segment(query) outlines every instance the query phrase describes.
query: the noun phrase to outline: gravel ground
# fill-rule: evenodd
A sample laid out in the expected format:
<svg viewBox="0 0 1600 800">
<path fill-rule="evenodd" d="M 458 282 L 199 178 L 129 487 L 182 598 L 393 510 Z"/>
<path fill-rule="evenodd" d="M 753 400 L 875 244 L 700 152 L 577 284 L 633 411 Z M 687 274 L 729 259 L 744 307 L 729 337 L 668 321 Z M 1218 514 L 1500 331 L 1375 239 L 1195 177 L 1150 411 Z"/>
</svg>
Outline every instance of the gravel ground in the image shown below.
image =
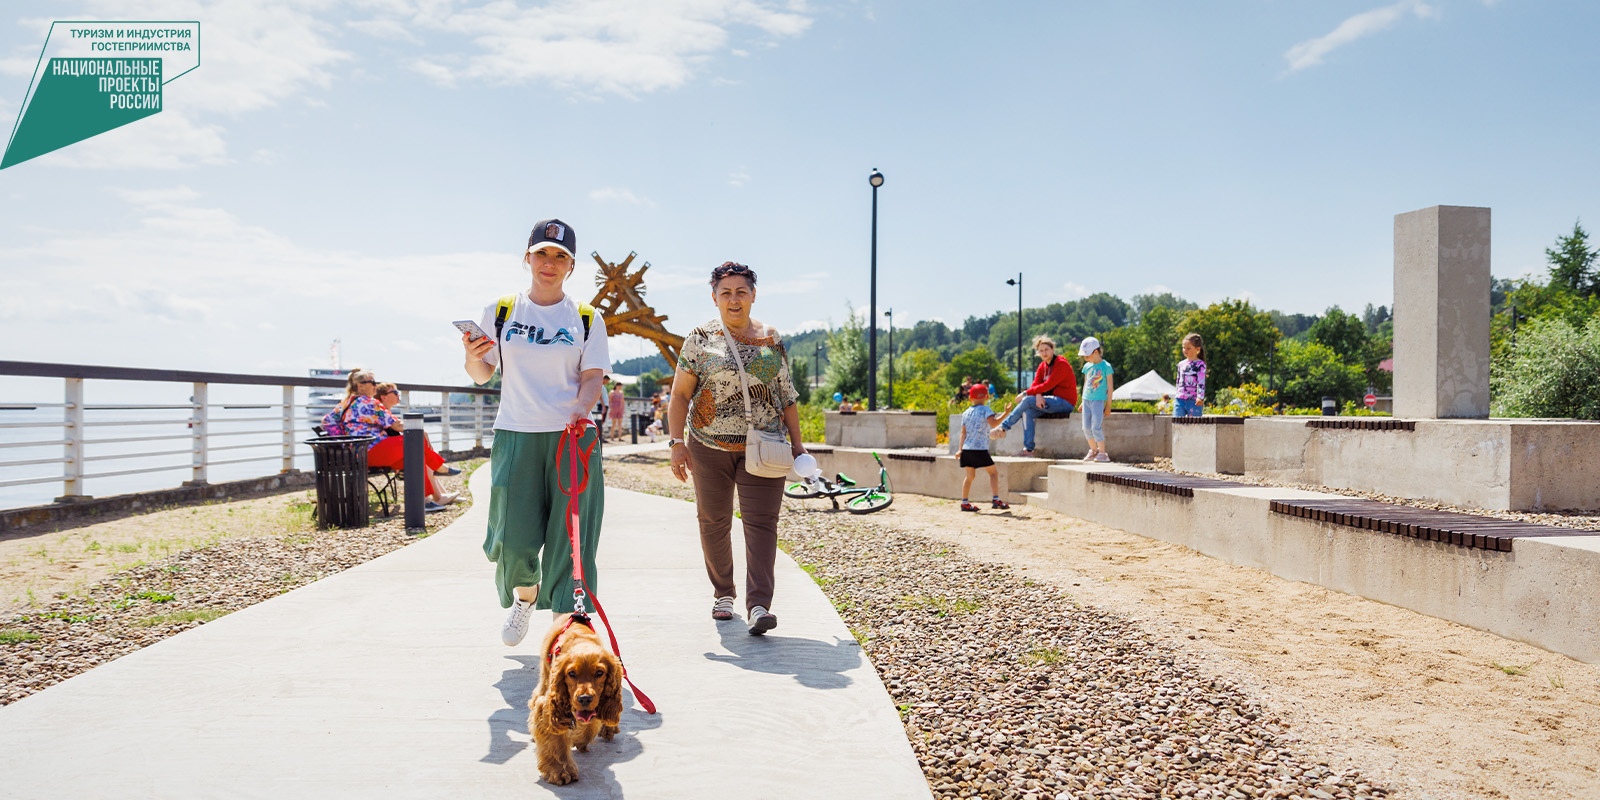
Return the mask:
<svg viewBox="0 0 1600 800">
<path fill-rule="evenodd" d="M 376 521 L 366 529 L 317 531 L 309 528 L 277 535 L 235 539 L 179 553 L 110 576 L 81 592 L 62 597 L 0 623 L 0 705 L 6 705 L 61 681 L 193 627 L 376 558 L 426 536 L 407 536 L 402 517 Z M 447 510 L 427 515 L 428 534 L 440 530 L 462 514 L 471 503 L 466 494 Z M 225 513 L 226 504 L 210 507 L 210 513 Z"/>
<path fill-rule="evenodd" d="M 1373 500 L 1424 509 L 1453 512 L 1545 525 L 1593 530 L 1600 530 L 1600 515 L 1574 511 L 1524 512 L 1462 507 L 1438 502 L 1393 496 L 1371 492 L 1276 480 L 1259 476 L 1189 472 L 1174 469 L 1170 458 L 1157 458 L 1148 463 L 1130 463 L 1125 465 L 1180 474 L 1220 479 L 1251 485 L 1292 488 Z"/>
<path fill-rule="evenodd" d="M 782 524 L 784 547 L 817 581 L 855 633 L 899 707 L 909 741 L 937 798 L 1058 798 L 1382 798 L 1388 791 L 1355 771 L 1333 767 L 1288 738 L 1287 726 L 1231 682 L 1205 676 L 1185 655 L 1153 639 L 1119 613 L 1080 604 L 1058 589 L 1023 578 L 1007 567 L 968 558 L 944 542 L 894 529 L 872 518 L 812 511 L 792 502 Z M 683 497 L 686 486 L 638 468 L 664 462 L 659 456 L 639 455 L 616 461 L 635 467 L 608 470 L 607 485 Z"/>
</svg>

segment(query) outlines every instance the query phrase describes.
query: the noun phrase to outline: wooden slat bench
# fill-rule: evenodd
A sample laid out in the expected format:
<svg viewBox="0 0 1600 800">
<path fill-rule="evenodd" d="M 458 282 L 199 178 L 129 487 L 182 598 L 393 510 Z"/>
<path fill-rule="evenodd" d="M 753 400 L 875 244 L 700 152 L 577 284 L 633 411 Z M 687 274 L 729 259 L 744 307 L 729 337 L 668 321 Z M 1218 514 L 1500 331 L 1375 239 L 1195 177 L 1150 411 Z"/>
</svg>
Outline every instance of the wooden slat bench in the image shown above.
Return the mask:
<svg viewBox="0 0 1600 800">
<path fill-rule="evenodd" d="M 1174 417 L 1172 423 L 1182 425 L 1244 425 L 1244 417 L 1225 415 L 1208 415 L 1196 417 Z"/>
<path fill-rule="evenodd" d="M 1600 531 L 1543 525 L 1456 512 L 1437 511 L 1356 498 L 1276 500 L 1270 502 L 1270 511 L 1302 518 L 1472 548 L 1509 552 L 1517 538 L 1565 536 L 1597 536 Z"/>
<path fill-rule="evenodd" d="M 1193 489 L 1232 488 L 1240 488 L 1248 485 L 1230 481 L 1154 471 L 1143 471 L 1137 474 L 1125 472 L 1093 472 L 1088 474 L 1088 482 L 1100 482 L 1186 497 L 1194 497 Z"/>
<path fill-rule="evenodd" d="M 1339 417 L 1309 419 L 1305 425 L 1310 428 L 1363 430 L 1376 431 L 1403 431 L 1410 432 L 1415 430 L 1415 421 L 1383 418 Z"/>
</svg>

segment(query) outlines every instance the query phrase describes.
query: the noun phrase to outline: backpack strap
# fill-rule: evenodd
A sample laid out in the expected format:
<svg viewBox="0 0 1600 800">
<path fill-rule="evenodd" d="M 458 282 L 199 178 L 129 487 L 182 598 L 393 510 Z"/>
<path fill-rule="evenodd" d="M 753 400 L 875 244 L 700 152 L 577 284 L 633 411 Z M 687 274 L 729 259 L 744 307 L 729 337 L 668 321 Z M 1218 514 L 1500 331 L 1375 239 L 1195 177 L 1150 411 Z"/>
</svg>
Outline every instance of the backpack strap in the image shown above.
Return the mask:
<svg viewBox="0 0 1600 800">
<path fill-rule="evenodd" d="M 590 303 L 581 303 L 579 306 L 579 311 L 582 321 L 584 336 L 584 341 L 587 342 L 595 315 L 595 309 Z"/>
<path fill-rule="evenodd" d="M 495 344 L 498 356 L 500 371 L 504 374 L 505 364 L 501 347 L 502 333 L 505 321 L 514 305 L 517 294 L 504 295 L 498 299 L 495 323 Z"/>
</svg>

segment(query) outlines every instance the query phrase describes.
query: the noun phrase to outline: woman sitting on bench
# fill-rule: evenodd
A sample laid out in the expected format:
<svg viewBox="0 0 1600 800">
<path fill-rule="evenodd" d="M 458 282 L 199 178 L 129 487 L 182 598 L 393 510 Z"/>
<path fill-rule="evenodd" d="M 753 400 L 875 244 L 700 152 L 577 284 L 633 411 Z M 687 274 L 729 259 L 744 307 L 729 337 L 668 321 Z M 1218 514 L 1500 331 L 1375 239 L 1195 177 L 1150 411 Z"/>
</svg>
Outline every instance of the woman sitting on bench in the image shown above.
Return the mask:
<svg viewBox="0 0 1600 800">
<path fill-rule="evenodd" d="M 376 441 L 369 445 L 367 466 L 402 469 L 404 462 L 402 436 L 385 436 L 385 429 L 403 430 L 403 423 L 392 415 L 385 406 L 376 399 L 377 384 L 371 372 L 357 368 L 350 371 L 347 377 L 347 391 L 345 399 L 322 419 L 324 429 L 329 435 L 374 436 Z M 427 502 L 424 509 L 431 512 L 441 510 L 456 499 L 456 493 L 440 494 L 434 483 L 431 468 L 424 473 Z M 443 459 L 434 454 L 438 462 L 429 466 L 435 469 L 443 465 Z"/>
<path fill-rule="evenodd" d="M 448 466 L 445 459 L 435 451 L 425 430 L 423 434 L 424 463 L 435 476 L 455 476 L 461 473 L 461 469 Z M 393 410 L 401 403 L 401 397 L 396 384 L 385 382 L 377 385 L 376 398 L 386 409 Z M 385 429 L 385 436 L 401 436 L 400 427 Z"/>
</svg>

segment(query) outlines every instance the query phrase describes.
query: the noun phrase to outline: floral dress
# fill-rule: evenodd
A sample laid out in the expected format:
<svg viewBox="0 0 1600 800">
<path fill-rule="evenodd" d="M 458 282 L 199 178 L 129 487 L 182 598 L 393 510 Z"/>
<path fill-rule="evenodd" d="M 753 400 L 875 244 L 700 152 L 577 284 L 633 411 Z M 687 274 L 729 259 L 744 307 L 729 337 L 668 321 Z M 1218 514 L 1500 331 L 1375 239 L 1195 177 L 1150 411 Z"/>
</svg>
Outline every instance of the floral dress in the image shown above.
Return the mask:
<svg viewBox="0 0 1600 800">
<path fill-rule="evenodd" d="M 678 368 L 695 376 L 699 382 L 689 412 L 689 434 L 703 445 L 725 451 L 740 452 L 744 450 L 748 430 L 741 384 L 736 364 L 729 352 L 722 321 L 715 320 L 697 328 L 686 337 L 679 359 Z M 783 411 L 797 402 L 785 348 L 777 335 L 752 339 L 733 334 L 749 383 L 751 423 L 756 429 L 782 434 L 785 430 Z"/>
<path fill-rule="evenodd" d="M 351 436 L 371 436 L 376 437 L 368 444 L 369 449 L 385 438 L 385 429 L 395 425 L 395 419 L 387 409 L 373 398 L 357 395 L 342 413 L 337 409 L 329 412 L 322 419 L 323 428 L 328 435 Z"/>
</svg>

